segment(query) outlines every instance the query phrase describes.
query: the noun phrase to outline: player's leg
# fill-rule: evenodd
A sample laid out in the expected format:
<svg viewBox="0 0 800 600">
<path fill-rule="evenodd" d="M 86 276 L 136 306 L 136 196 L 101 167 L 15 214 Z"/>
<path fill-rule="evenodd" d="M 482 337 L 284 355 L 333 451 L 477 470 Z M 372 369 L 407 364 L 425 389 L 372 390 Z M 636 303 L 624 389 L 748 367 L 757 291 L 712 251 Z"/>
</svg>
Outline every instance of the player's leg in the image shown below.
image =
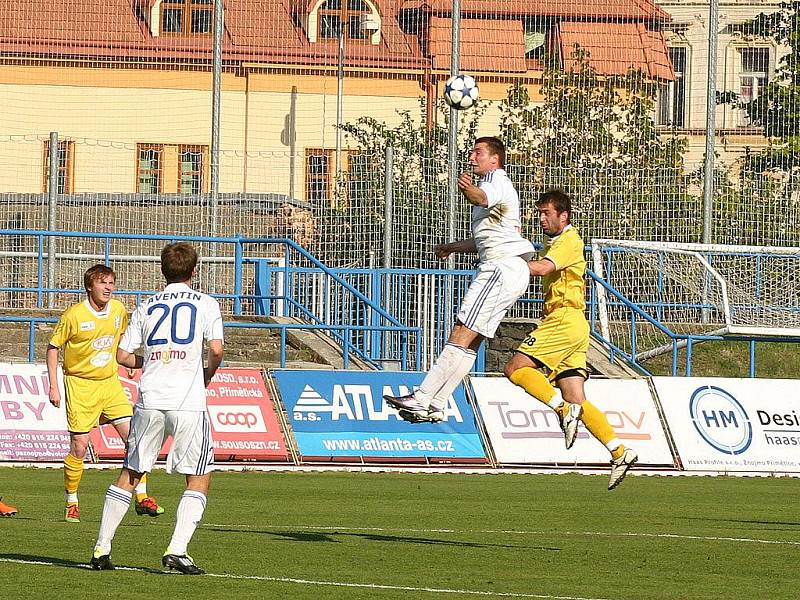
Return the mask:
<svg viewBox="0 0 800 600">
<path fill-rule="evenodd" d="M 204 573 L 188 554 L 188 546 L 198 525 L 201 521 L 206 507 L 211 472 L 213 468 L 213 444 L 209 419 L 206 412 L 193 412 L 169 411 L 167 415 L 168 427 L 173 436 L 173 442 L 167 461 L 167 472 L 175 471 L 186 475 L 187 485 L 176 510 L 176 525 L 168 547 L 162 559 L 162 565 L 185 574 L 195 575 Z"/>
<path fill-rule="evenodd" d="M 105 380 L 107 401 L 104 406 L 101 420 L 112 424 L 120 437 L 126 444 L 129 436 L 130 422 L 132 407 L 117 376 Z M 164 509 L 158 505 L 157 501 L 147 493 L 147 475 L 143 474 L 135 489 L 135 510 L 138 515 L 157 516 L 164 513 Z"/>
<path fill-rule="evenodd" d="M 78 492 L 84 469 L 84 461 L 89 443 L 89 432 L 97 425 L 101 410 L 102 404 L 96 393 L 94 382 L 76 377 L 66 376 L 64 380 L 67 427 L 70 434 L 70 448 L 63 462 L 65 499 L 65 521 L 70 522 L 80 522 L 80 516 Z"/>
<path fill-rule="evenodd" d="M 106 493 L 98 536 L 91 564 L 94 569 L 113 568 L 110 562 L 110 555 L 113 539 L 117 529 L 129 508 L 135 487 L 143 474 L 151 471 L 165 438 L 165 417 L 161 411 L 139 409 L 136 413 L 130 423 L 126 455 L 122 470 L 116 482 L 109 487 Z"/>
<path fill-rule="evenodd" d="M 511 257 L 498 261 L 494 261 L 489 264 L 492 268 L 489 272 L 491 283 L 481 286 L 481 294 L 467 305 L 466 300 L 458 315 L 458 324 L 451 334 L 449 343 L 457 345 L 462 351 L 462 358 L 446 384 L 434 393 L 430 402 L 431 410 L 440 412 L 444 409 L 451 394 L 473 367 L 478 351 L 483 340 L 493 338 L 500 324 L 508 311 L 528 289 L 530 276 L 527 262 L 520 257 Z"/>
</svg>

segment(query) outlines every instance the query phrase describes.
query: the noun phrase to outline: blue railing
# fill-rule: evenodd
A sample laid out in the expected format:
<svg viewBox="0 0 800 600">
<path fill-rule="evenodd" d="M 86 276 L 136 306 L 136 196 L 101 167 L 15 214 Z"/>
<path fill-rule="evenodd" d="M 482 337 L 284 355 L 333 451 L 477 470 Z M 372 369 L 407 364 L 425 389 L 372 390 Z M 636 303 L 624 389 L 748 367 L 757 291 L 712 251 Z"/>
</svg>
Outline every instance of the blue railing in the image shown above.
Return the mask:
<svg viewBox="0 0 800 600">
<path fill-rule="evenodd" d="M 200 260 L 208 267 L 208 273 L 198 276 L 203 290 L 228 305 L 234 315 L 257 314 L 246 306 L 271 301 L 280 303 L 280 316 L 301 318 L 307 323 L 285 322 L 261 323 L 225 322 L 226 327 L 279 330 L 281 339 L 281 367 L 286 365 L 287 330 L 319 331 L 335 339 L 342 349 L 343 366 L 348 366 L 353 355 L 380 369 L 386 362 L 402 369 L 420 368 L 421 329 L 406 326 L 375 302 L 292 240 L 280 238 L 250 238 L 238 237 L 216 238 L 200 236 L 172 236 L 27 230 L 0 230 L 0 237 L 13 236 L 15 240 L 30 238 L 34 241 L 35 252 L 3 251 L 0 255 L 17 260 L 31 259 L 36 285 L 23 285 L 21 281 L 0 287 L 0 292 L 35 298 L 35 308 L 57 307 L 53 299 L 65 296 L 83 296 L 83 289 L 53 285 L 45 274 L 57 272 L 56 266 L 66 270 L 72 260 L 80 265 L 72 279 L 76 281 L 90 261 L 118 265 L 128 262 L 153 263 L 145 276 L 140 273 L 138 289 L 119 289 L 116 294 L 123 297 L 132 297 L 137 303 L 162 287 L 158 266 L 160 245 L 174 241 L 186 241 L 215 250 L 204 254 L 215 257 Z M 350 311 L 344 315 L 329 310 L 320 314 L 293 293 L 304 284 L 298 279 L 303 272 L 314 272 L 343 307 Z M 244 293 L 245 285 L 255 279 L 250 273 L 258 260 L 265 260 L 266 255 L 281 265 L 282 287 L 278 295 Z M 29 357 L 34 355 L 35 323 L 54 322 L 51 317 L 0 317 L 4 321 L 29 322 Z M 45 238 L 56 238 L 61 246 L 80 244 L 77 253 L 63 247 L 51 257 L 45 250 Z M 129 248 L 115 249 L 120 242 L 128 246 L 142 245 L 151 241 L 148 255 L 132 256 Z M 227 286 L 233 279 L 233 293 L 216 290 L 219 279 Z M 361 343 L 366 339 L 381 342 L 368 345 Z M 17 243 L 11 247 L 25 246 Z"/>
</svg>

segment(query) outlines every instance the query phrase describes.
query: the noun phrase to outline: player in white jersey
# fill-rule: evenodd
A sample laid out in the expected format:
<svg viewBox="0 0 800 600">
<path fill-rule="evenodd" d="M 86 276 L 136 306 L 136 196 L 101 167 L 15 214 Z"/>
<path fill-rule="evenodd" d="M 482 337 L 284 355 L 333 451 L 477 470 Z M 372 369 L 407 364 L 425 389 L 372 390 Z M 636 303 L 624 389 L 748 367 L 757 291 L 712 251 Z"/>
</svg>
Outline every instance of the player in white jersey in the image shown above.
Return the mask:
<svg viewBox="0 0 800 600">
<path fill-rule="evenodd" d="M 186 489 L 178 505 L 174 533 L 161 563 L 165 566 L 191 575 L 204 573 L 187 554 L 187 547 L 205 509 L 213 457 L 211 429 L 206 410 L 206 387 L 221 363 L 223 354 L 223 325 L 218 302 L 209 296 L 194 290 L 190 286 L 197 262 L 197 253 L 189 243 L 179 242 L 165 246 L 161 254 L 161 270 L 168 284 L 163 291 L 149 298 L 136 309 L 117 350 L 117 361 L 124 366 L 143 369 L 138 400 L 130 428 L 126 457 L 118 481 L 107 489 L 98 538 L 90 565 L 97 570 L 114 570 L 110 555 L 113 537 L 130 504 L 132 490 L 143 474 L 151 471 L 166 437 L 172 435 L 172 444 L 167 460 L 167 473 L 178 472 L 186 476 Z M 204 342 L 207 366 L 203 368 Z M 143 356 L 133 353 L 143 347 Z"/>
<path fill-rule="evenodd" d="M 451 254 L 477 252 L 479 256 L 478 271 L 469 288 L 458 313 L 456 323 L 444 348 L 418 389 L 408 396 L 384 396 L 386 403 L 399 410 L 400 417 L 411 422 L 441 422 L 448 397 L 473 367 L 478 348 L 485 338 L 492 338 L 506 312 L 528 288 L 530 276 L 527 261 L 535 255 L 532 244 L 521 236 L 519 196 L 504 170 L 505 147 L 497 137 L 481 137 L 476 140 L 469 157 L 473 173 L 481 178 L 477 186 L 473 184 L 473 174 L 463 173 L 459 178 L 458 186 L 461 193 L 472 206 L 471 221 L 472 238 L 435 246 L 434 251 L 438 258 L 445 259 Z"/>
</svg>

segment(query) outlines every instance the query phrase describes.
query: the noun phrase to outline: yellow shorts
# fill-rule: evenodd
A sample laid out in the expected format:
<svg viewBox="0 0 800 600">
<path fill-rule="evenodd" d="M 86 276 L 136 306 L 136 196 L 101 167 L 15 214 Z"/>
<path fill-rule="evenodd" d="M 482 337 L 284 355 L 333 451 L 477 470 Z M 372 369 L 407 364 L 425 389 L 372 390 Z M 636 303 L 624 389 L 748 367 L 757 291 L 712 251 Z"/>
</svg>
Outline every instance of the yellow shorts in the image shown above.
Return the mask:
<svg viewBox="0 0 800 600">
<path fill-rule="evenodd" d="M 104 424 L 131 417 L 133 413 L 131 403 L 125 393 L 119 378 L 115 376 L 102 380 L 90 380 L 78 377 L 66 375 L 64 379 L 66 398 L 66 408 L 68 432 L 78 434 L 87 433 L 99 424 Z"/>
<path fill-rule="evenodd" d="M 542 363 L 549 371 L 549 380 L 554 382 L 559 374 L 571 370 L 577 370 L 586 378 L 588 378 L 586 359 L 589 343 L 589 325 L 582 311 L 572 308 L 561 308 L 549 314 L 535 330 L 531 331 L 519 347 L 516 350 Z"/>
</svg>

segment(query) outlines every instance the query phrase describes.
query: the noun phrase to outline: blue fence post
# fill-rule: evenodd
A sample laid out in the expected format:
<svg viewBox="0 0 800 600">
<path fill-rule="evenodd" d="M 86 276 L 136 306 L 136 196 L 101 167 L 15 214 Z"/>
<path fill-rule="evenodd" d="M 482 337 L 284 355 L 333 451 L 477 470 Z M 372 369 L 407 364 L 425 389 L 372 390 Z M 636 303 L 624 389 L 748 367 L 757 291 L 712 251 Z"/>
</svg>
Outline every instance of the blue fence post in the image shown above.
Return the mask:
<svg viewBox="0 0 800 600">
<path fill-rule="evenodd" d="M 33 362 L 35 354 L 35 322 L 32 318 L 29 322 L 29 341 L 28 358 L 29 362 Z"/>
<path fill-rule="evenodd" d="M 37 308 L 43 308 L 43 271 L 44 237 L 38 234 L 37 239 L 38 254 L 37 261 Z"/>
<path fill-rule="evenodd" d="M 380 360 L 383 358 L 381 350 L 382 346 L 381 342 L 382 332 L 375 328 L 380 326 L 381 316 L 373 309 L 369 307 L 370 313 L 370 322 L 372 327 L 370 339 L 371 339 L 371 346 L 369 354 L 370 358 L 374 360 Z M 382 297 L 382 272 L 379 268 L 370 273 L 371 283 L 371 299 L 377 306 L 383 306 Z"/>
<path fill-rule="evenodd" d="M 110 244 L 111 238 L 106 237 L 104 243 L 104 262 L 108 267 L 110 264 Z"/>
<path fill-rule="evenodd" d="M 241 315 L 242 277 L 242 267 L 243 251 L 241 238 L 237 238 L 235 245 L 235 271 L 234 292 L 235 296 L 234 301 L 234 315 Z"/>
<path fill-rule="evenodd" d="M 755 362 L 756 358 L 755 356 L 756 350 L 756 344 L 755 340 L 750 340 L 749 345 L 749 378 L 756 378 L 756 366 Z"/>
<path fill-rule="evenodd" d="M 687 349 L 686 362 L 686 376 L 691 378 L 692 374 L 692 353 L 693 337 L 689 336 L 687 339 L 687 344 L 686 351 Z"/>
</svg>

